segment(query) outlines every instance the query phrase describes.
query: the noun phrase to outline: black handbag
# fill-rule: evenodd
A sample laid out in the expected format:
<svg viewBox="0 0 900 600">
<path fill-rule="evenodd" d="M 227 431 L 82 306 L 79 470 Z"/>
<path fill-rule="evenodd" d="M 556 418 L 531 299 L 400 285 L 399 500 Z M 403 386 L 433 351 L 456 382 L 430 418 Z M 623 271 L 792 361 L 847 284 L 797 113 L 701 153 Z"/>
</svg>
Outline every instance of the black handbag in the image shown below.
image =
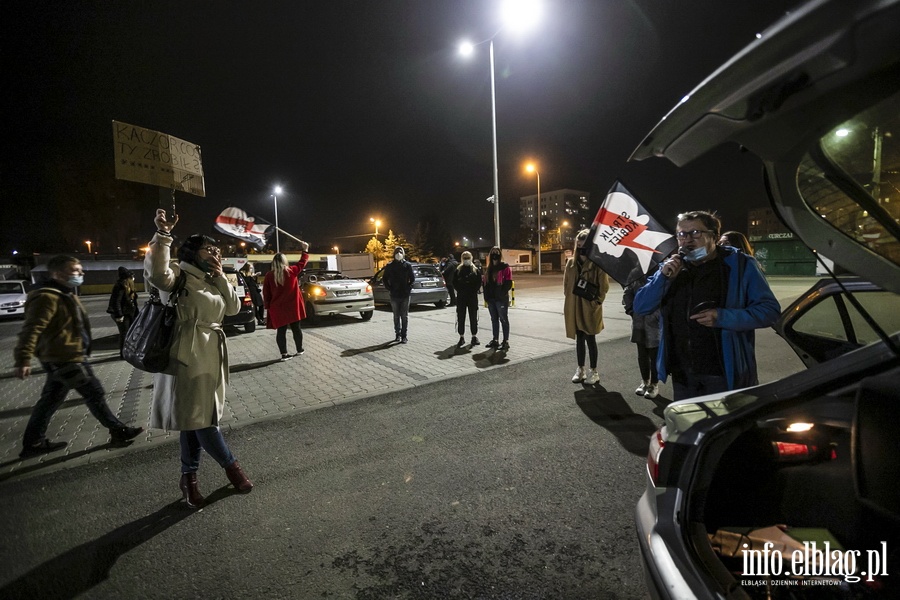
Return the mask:
<svg viewBox="0 0 900 600">
<path fill-rule="evenodd" d="M 169 297 L 169 303 L 162 303 L 157 289 L 150 288 L 150 298 L 140 311 L 127 331 L 123 345 L 122 355 L 124 360 L 137 369 L 152 373 L 162 372 L 168 366 L 170 349 L 172 344 L 175 323 L 177 319 L 177 301 L 185 283 L 185 273 L 181 272 Z"/>
<path fill-rule="evenodd" d="M 576 259 L 576 265 L 579 275 L 574 284 L 572 293 L 577 296 L 590 301 L 597 301 L 599 298 L 599 286 L 585 279 L 581 273 L 581 265 L 578 264 Z"/>
</svg>

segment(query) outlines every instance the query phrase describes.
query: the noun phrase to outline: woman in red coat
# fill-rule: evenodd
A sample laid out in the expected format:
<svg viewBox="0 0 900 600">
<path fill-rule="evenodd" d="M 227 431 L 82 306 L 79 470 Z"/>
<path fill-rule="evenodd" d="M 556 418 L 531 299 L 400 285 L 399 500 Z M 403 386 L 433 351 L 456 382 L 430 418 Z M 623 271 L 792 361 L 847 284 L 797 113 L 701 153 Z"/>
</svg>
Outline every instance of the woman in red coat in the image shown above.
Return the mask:
<svg viewBox="0 0 900 600">
<path fill-rule="evenodd" d="M 302 253 L 301 258 L 294 266 L 290 266 L 284 254 L 280 253 L 276 254 L 271 264 L 271 270 L 266 274 L 263 289 L 264 304 L 267 314 L 267 328 L 277 330 L 276 339 L 282 362 L 304 353 L 300 322 L 306 315 L 305 307 L 298 281 L 298 277 L 308 261 L 308 243 L 301 242 Z M 288 354 L 286 337 L 288 326 L 291 330 L 296 348 L 296 354 Z"/>
</svg>

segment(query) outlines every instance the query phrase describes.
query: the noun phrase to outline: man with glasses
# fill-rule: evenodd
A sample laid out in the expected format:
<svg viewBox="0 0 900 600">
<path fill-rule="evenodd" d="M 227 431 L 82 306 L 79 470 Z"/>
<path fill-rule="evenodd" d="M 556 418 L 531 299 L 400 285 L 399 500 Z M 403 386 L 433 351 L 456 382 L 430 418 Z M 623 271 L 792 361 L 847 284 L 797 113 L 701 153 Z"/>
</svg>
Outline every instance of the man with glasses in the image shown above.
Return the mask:
<svg viewBox="0 0 900 600">
<path fill-rule="evenodd" d="M 721 227 L 720 220 L 713 214 L 702 210 L 679 214 L 676 231 L 680 251 L 668 259 L 654 276 L 634 296 L 634 313 L 645 316 L 660 308 L 660 340 L 657 364 L 660 380 L 665 382 L 668 374 L 672 374 L 674 399 L 678 400 L 751 386 L 758 383 L 755 355 L 755 329 L 771 326 L 780 315 L 780 307 L 755 259 L 730 247 L 717 246 Z"/>
</svg>

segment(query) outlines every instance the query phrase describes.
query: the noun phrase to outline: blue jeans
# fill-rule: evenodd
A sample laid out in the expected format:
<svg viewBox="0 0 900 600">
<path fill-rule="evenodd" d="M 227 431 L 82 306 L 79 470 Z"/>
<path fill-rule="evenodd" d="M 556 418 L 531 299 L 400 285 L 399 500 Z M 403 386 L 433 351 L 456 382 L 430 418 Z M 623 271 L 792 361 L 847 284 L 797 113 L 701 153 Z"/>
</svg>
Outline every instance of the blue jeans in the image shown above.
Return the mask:
<svg viewBox="0 0 900 600">
<path fill-rule="evenodd" d="M 508 317 L 509 297 L 501 299 L 488 299 L 487 302 L 492 324 L 492 332 L 493 340 L 497 340 L 501 325 L 503 334 L 503 341 L 508 341 L 509 335 L 509 324 Z"/>
<path fill-rule="evenodd" d="M 392 297 L 390 301 L 393 314 L 393 319 L 395 335 L 403 338 L 407 337 L 408 320 L 408 316 L 410 301 L 410 297 L 400 299 L 396 299 Z"/>
<path fill-rule="evenodd" d="M 184 431 L 180 433 L 182 473 L 196 473 L 199 467 L 202 448 L 223 468 L 230 466 L 236 460 L 229 449 L 221 432 L 218 427 L 209 427 L 204 429 Z"/>
<path fill-rule="evenodd" d="M 23 447 L 34 446 L 44 439 L 51 418 L 64 402 L 69 390 L 68 386 L 55 375 L 56 370 L 72 363 L 45 363 L 41 363 L 48 375 L 39 399 L 33 409 L 23 436 Z M 95 375 L 91 366 L 87 361 L 82 364 L 87 379 L 84 383 L 74 388 L 82 397 L 91 414 L 105 427 L 109 429 L 125 426 L 112 413 L 105 401 L 105 391 L 102 385 Z"/>
<path fill-rule="evenodd" d="M 727 381 L 724 376 L 704 375 L 690 374 L 672 378 L 674 400 L 681 400 L 716 393 L 724 392 L 728 391 Z"/>
</svg>

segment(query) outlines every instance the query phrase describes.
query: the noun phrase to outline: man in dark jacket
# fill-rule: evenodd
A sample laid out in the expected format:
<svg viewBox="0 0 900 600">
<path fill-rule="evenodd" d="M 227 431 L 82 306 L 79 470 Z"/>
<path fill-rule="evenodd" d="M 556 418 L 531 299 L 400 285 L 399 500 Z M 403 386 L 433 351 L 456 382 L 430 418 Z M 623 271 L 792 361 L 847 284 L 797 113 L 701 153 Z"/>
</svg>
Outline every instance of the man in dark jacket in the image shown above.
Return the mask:
<svg viewBox="0 0 900 600">
<path fill-rule="evenodd" d="M 90 355 L 91 331 L 89 318 L 83 306 L 73 291 L 84 282 L 81 263 L 73 257 L 61 255 L 51 259 L 47 264 L 50 280 L 43 286 L 29 293 L 25 309 L 25 321 L 14 351 L 15 375 L 22 380 L 31 375 L 31 359 L 36 355 L 47 374 L 47 379 L 25 429 L 20 457 L 25 458 L 58 450 L 68 445 L 64 441 L 52 442 L 45 437 L 50 419 L 63 402 L 69 390 L 75 388 L 83 398 L 90 412 L 101 424 L 109 429 L 112 443 L 122 445 L 139 435 L 144 428 L 127 426 L 114 416 L 105 402 L 105 392 L 86 358 Z"/>
<path fill-rule="evenodd" d="M 119 350 L 121 358 L 125 337 L 138 312 L 138 296 L 134 288 L 134 274 L 126 268 L 119 266 L 118 271 L 118 279 L 112 290 L 109 301 L 107 311 L 111 316 L 116 324 L 119 332 Z"/>
<path fill-rule="evenodd" d="M 464 337 L 466 316 L 468 312 L 471 335 L 471 345 L 475 346 L 481 344 L 477 338 L 478 326 L 478 294 L 482 285 L 482 272 L 474 265 L 472 254 L 468 251 L 464 251 L 461 256 L 463 263 L 455 269 L 451 281 L 450 288 L 455 290 L 457 294 L 457 329 L 460 337 L 457 346 L 462 347 L 465 343 Z"/>
<path fill-rule="evenodd" d="M 408 316 L 411 291 L 415 278 L 411 264 L 405 260 L 405 253 L 402 247 L 394 247 L 394 260 L 384 268 L 383 285 L 390 292 L 395 334 L 395 342 L 407 343 Z"/>
<path fill-rule="evenodd" d="M 453 285 L 454 275 L 459 265 L 459 264 L 452 254 L 445 259 L 441 273 L 446 284 L 450 299 L 449 306 L 453 306 L 457 304 L 456 292 Z"/>
</svg>

